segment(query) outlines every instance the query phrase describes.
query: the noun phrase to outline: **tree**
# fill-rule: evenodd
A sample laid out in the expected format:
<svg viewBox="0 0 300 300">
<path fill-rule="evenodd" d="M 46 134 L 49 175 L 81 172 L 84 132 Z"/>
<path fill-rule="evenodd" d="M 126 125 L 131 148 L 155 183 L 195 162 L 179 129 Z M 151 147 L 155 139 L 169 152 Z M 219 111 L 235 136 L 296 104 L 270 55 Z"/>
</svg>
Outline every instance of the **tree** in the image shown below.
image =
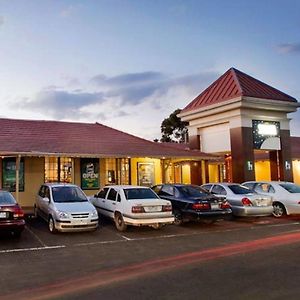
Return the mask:
<svg viewBox="0 0 300 300">
<path fill-rule="evenodd" d="M 181 111 L 181 109 L 176 109 L 174 112 L 169 115 L 169 117 L 164 119 L 161 124 L 161 128 L 162 138 L 159 140 L 162 142 L 170 142 L 183 143 L 186 141 L 188 129 L 187 130 L 188 122 L 184 122 L 179 118 L 177 116 Z"/>
</svg>

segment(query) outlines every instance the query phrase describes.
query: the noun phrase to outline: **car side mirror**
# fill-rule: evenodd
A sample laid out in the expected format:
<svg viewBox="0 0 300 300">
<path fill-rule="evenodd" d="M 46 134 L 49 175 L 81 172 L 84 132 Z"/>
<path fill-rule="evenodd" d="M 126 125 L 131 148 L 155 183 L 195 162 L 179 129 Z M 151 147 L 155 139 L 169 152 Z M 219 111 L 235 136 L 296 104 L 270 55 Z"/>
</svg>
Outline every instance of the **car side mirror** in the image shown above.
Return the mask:
<svg viewBox="0 0 300 300">
<path fill-rule="evenodd" d="M 50 203 L 50 199 L 48 197 L 44 197 L 43 200 L 46 202 Z"/>
</svg>

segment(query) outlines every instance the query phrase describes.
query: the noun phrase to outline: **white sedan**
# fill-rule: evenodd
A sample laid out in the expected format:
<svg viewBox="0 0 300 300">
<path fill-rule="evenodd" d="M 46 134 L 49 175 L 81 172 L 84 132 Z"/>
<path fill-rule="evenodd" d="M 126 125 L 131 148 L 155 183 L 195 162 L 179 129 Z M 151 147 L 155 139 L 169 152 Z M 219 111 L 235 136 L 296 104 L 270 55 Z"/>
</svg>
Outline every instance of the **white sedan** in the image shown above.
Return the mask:
<svg viewBox="0 0 300 300">
<path fill-rule="evenodd" d="M 295 184 L 291 182 L 271 181 L 261 181 L 257 182 L 253 181 L 243 183 L 243 185 L 261 194 L 271 196 L 273 199 L 273 204 L 274 210 L 273 215 L 276 217 L 281 217 L 284 215 L 296 214 L 300 214 L 300 186 Z"/>
<path fill-rule="evenodd" d="M 171 201 L 160 199 L 154 191 L 147 187 L 135 186 L 114 185 L 112 186 L 106 186 L 93 196 L 90 200 L 100 214 L 110 217 L 115 221 L 116 228 L 120 231 L 125 231 L 128 225 L 141 226 L 146 225 L 157 229 L 166 224 L 170 224 L 174 222 L 174 217 L 172 214 L 172 210 Z"/>
<path fill-rule="evenodd" d="M 258 194 L 247 188 L 239 184 L 233 183 L 213 183 L 209 184 L 205 184 L 201 186 L 218 197 L 226 198 L 230 205 L 234 216 L 247 216 L 251 217 L 266 216 L 272 215 L 273 212 L 272 199 L 271 197 Z"/>
</svg>

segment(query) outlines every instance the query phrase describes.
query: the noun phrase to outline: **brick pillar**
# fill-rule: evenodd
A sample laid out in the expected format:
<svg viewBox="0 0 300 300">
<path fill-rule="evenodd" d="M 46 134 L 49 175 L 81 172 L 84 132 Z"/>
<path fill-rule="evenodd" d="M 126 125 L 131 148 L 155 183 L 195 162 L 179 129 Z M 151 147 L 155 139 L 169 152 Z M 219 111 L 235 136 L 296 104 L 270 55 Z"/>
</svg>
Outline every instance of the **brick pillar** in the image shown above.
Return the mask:
<svg viewBox="0 0 300 300">
<path fill-rule="evenodd" d="M 279 156 L 279 170 L 280 176 L 279 180 L 284 181 L 289 181 L 293 182 L 293 174 L 292 163 L 291 150 L 290 131 L 288 130 L 280 130 L 281 148 L 280 152 L 279 150 L 278 152 Z"/>
<path fill-rule="evenodd" d="M 269 152 L 270 167 L 271 179 L 273 181 L 277 181 L 279 180 L 278 163 L 277 161 L 278 159 L 277 151 L 275 150 Z"/>
<path fill-rule="evenodd" d="M 253 145 L 253 141 L 252 128 L 248 127 L 241 127 L 237 128 L 231 128 L 230 131 L 231 153 L 232 159 L 232 181 L 239 183 L 250 180 L 255 180 L 255 165 Z"/>
<path fill-rule="evenodd" d="M 200 150 L 200 136 L 198 135 L 192 135 L 194 136 L 189 136 L 189 148 L 192 150 Z"/>
</svg>

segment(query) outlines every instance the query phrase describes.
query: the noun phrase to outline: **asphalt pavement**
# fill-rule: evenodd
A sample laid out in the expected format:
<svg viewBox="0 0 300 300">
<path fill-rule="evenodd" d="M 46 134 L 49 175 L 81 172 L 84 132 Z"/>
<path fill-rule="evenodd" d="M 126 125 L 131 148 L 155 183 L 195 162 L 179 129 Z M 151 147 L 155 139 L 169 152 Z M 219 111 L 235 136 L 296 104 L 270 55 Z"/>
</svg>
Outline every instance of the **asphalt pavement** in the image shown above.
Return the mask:
<svg viewBox="0 0 300 300">
<path fill-rule="evenodd" d="M 144 227 L 138 228 L 132 227 L 123 233 L 118 232 L 110 220 L 103 220 L 99 229 L 95 232 L 50 234 L 43 220 L 30 219 L 22 236 L 18 239 L 5 235 L 0 235 L 0 292 L 0 299 L 151 299 L 155 297 L 159 299 L 284 299 L 298 299 L 300 295 L 300 287 L 298 280 L 300 273 L 297 268 L 300 258 L 298 254 L 300 243 L 300 218 L 292 217 L 277 219 L 271 218 L 241 219 L 230 221 L 223 221 L 210 225 L 195 223 L 189 223 L 182 226 L 166 226 L 160 230 Z"/>
</svg>

